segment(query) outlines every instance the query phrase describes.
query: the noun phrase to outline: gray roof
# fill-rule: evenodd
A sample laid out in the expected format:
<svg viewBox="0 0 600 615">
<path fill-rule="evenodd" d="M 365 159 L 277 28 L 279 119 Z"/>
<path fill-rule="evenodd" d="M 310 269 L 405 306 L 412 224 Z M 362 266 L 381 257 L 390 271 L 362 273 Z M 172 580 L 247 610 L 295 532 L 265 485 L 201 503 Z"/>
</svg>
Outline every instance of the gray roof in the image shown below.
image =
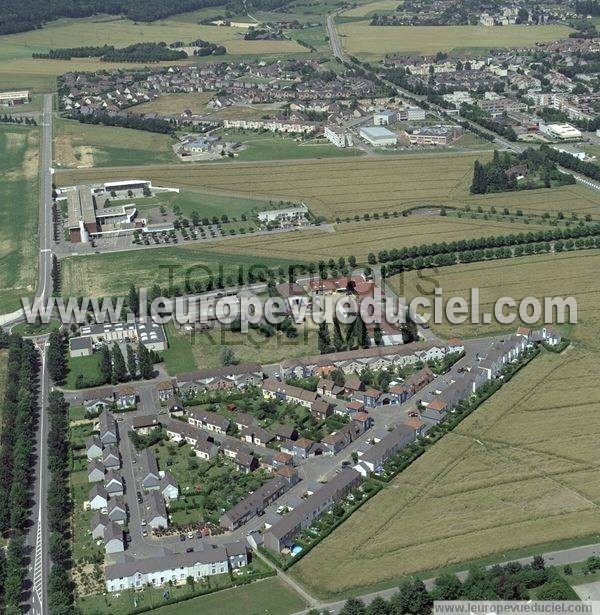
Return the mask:
<svg viewBox="0 0 600 615">
<path fill-rule="evenodd" d="M 143 449 L 139 456 L 139 460 L 141 472 L 142 479 L 146 478 L 146 476 L 151 475 L 156 476 L 156 478 L 159 478 L 159 472 L 156 457 L 150 449 L 146 448 L 147 449 Z"/>
<path fill-rule="evenodd" d="M 145 501 L 147 513 L 147 518 L 149 521 L 158 517 L 168 519 L 165 501 L 161 493 L 157 491 L 152 491 L 146 496 Z"/>
<path fill-rule="evenodd" d="M 386 453 L 393 448 L 406 439 L 415 439 L 415 430 L 405 424 L 401 424 L 397 426 L 382 439 L 371 447 L 360 459 L 361 462 L 377 463 L 381 458 L 385 457 Z"/>
<path fill-rule="evenodd" d="M 108 500 L 108 496 L 106 491 L 104 487 L 101 483 L 96 483 L 90 490 L 88 496 L 88 500 L 91 501 L 98 495 L 106 500 Z"/>
<path fill-rule="evenodd" d="M 266 501 L 275 493 L 283 488 L 287 488 L 287 482 L 282 476 L 276 476 L 269 480 L 252 494 L 242 500 L 225 513 L 230 520 L 234 522 L 238 519 L 245 517 L 250 511 L 263 508 Z"/>
<path fill-rule="evenodd" d="M 184 373 L 177 376 L 178 383 L 183 383 L 203 380 L 208 378 L 223 377 L 229 377 L 247 374 L 262 374 L 262 366 L 257 363 L 248 363 L 246 364 L 233 365 L 216 368 L 209 368 L 192 372 Z"/>
<path fill-rule="evenodd" d="M 117 429 L 116 422 L 114 418 L 113 414 L 104 409 L 98 417 L 98 427 L 101 438 L 104 434 L 109 433 L 117 435 Z"/>
<path fill-rule="evenodd" d="M 207 410 L 203 410 L 202 408 L 193 407 L 188 409 L 188 416 L 200 422 L 216 426 L 225 431 L 227 430 L 230 424 L 229 420 L 216 413 Z"/>
<path fill-rule="evenodd" d="M 226 548 L 220 547 L 185 553 L 167 555 L 145 559 L 137 559 L 130 556 L 125 556 L 123 562 L 106 566 L 105 575 L 107 580 L 117 579 L 131 576 L 137 573 L 145 574 L 167 570 L 173 570 L 185 567 L 190 567 L 197 563 L 202 564 L 207 564 L 221 562 L 228 563 Z"/>
<path fill-rule="evenodd" d="M 71 350 L 92 350 L 92 342 L 91 338 L 86 336 L 87 337 L 74 337 L 70 338 L 69 342 Z"/>
<path fill-rule="evenodd" d="M 271 527 L 269 531 L 277 538 L 281 538 L 300 525 L 302 520 L 311 515 L 313 511 L 317 510 L 336 493 L 344 489 L 350 484 L 360 478 L 360 474 L 352 468 L 346 468 L 336 475 L 299 506 L 289 513 L 284 516 L 278 523 Z"/>
<path fill-rule="evenodd" d="M 123 542 L 123 530 L 121 526 L 113 522 L 109 522 L 105 527 L 104 532 L 104 538 L 105 544 L 111 540 L 117 539 Z"/>
<path fill-rule="evenodd" d="M 132 421 L 132 428 L 136 429 L 148 427 L 160 427 L 160 422 L 157 415 L 141 415 L 139 416 L 135 416 Z"/>
<path fill-rule="evenodd" d="M 86 447 L 86 450 L 89 450 L 94 445 L 102 449 L 102 443 L 98 435 L 97 434 L 93 434 L 87 438 L 85 443 Z"/>
</svg>

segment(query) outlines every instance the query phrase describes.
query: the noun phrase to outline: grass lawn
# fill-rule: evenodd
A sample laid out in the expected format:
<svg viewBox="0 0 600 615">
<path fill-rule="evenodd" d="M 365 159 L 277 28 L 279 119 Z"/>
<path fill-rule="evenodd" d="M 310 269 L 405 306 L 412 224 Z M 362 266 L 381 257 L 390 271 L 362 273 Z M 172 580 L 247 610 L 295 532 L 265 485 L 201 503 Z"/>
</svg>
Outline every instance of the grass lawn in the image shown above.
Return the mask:
<svg viewBox="0 0 600 615">
<path fill-rule="evenodd" d="M 221 592 L 198 598 L 176 605 L 164 607 L 157 610 L 156 615 L 190 615 L 198 613 L 225 615 L 238 615 L 242 613 L 249 615 L 286 615 L 304 609 L 306 605 L 299 595 L 295 593 L 279 580 L 275 578 L 270 578 L 245 586 Z"/>
<path fill-rule="evenodd" d="M 304 331 L 299 327 L 299 336 L 294 339 L 289 339 L 280 334 L 267 338 L 256 330 L 250 330 L 247 334 L 217 329 L 208 332 L 192 334 L 185 332 L 178 332 L 173 334 L 173 338 L 178 338 L 177 349 L 187 345 L 186 356 L 190 349 L 199 368 L 221 366 L 220 355 L 223 346 L 230 346 L 233 350 L 237 361 L 241 363 L 256 362 L 263 364 L 275 363 L 287 358 L 294 358 L 318 353 L 316 331 L 311 328 Z"/>
<path fill-rule="evenodd" d="M 78 376 L 81 375 L 87 380 L 94 380 L 100 377 L 99 369 L 101 354 L 99 353 L 95 353 L 88 357 L 68 357 L 68 372 L 64 387 L 68 390 L 75 390 Z"/>
<path fill-rule="evenodd" d="M 184 190 L 179 193 L 161 193 L 156 196 L 136 201 L 136 205 L 141 209 L 149 207 L 158 207 L 163 204 L 168 208 L 179 207 L 184 217 L 190 217 L 193 211 L 197 211 L 201 218 L 206 217 L 211 219 L 215 216 L 220 218 L 224 213 L 231 219 L 235 217 L 239 219 L 241 215 L 260 210 L 268 209 L 277 206 L 277 203 L 260 198 L 247 197 L 207 191 Z"/>
<path fill-rule="evenodd" d="M 37 237 L 39 141 L 39 129 L 12 125 L 0 125 L 0 192 L 2 199 L 0 206 L 0 313 L 12 312 L 21 306 L 20 297 L 32 295 L 36 284 L 38 260 Z"/>
<path fill-rule="evenodd" d="M 60 322 L 57 320 L 51 320 L 49 324 L 21 322 L 12 328 L 12 332 L 25 336 L 30 336 L 41 335 L 55 331 L 60 328 Z"/>
<path fill-rule="evenodd" d="M 252 267 L 257 273 L 271 267 L 277 270 L 278 266 L 286 266 L 291 262 L 286 258 L 281 259 L 221 254 L 209 249 L 191 250 L 178 246 L 174 247 L 67 258 L 61 261 L 62 269 L 62 291 L 65 296 L 77 296 L 86 294 L 90 296 L 110 296 L 127 292 L 132 282 L 138 287 L 148 287 L 158 283 L 163 289 L 168 289 L 170 282 L 169 268 L 173 270 L 173 284 L 183 289 L 189 284 L 192 289 L 195 281 L 204 282 L 212 276 L 214 280 L 222 275 L 224 280 L 230 284 L 237 280 L 239 270 L 246 271 Z"/>
<path fill-rule="evenodd" d="M 165 328 L 168 342 L 168 349 L 162 353 L 165 362 L 165 366 L 168 374 L 172 376 L 181 373 L 189 372 L 198 368 L 191 348 L 184 336 L 176 333 L 174 328 L 173 323 L 168 323 Z"/>
<path fill-rule="evenodd" d="M 177 158 L 171 149 L 172 138 L 167 135 L 125 128 L 83 124 L 74 120 L 57 119 L 55 123 L 54 146 L 55 164 L 60 168 L 83 168 L 109 166 L 137 165 L 164 162 L 175 162 Z"/>
<path fill-rule="evenodd" d="M 225 141 L 231 141 L 240 142 L 248 146 L 236 156 L 236 161 L 245 162 L 292 159 L 337 158 L 353 157 L 363 155 L 360 150 L 352 148 L 339 148 L 329 143 L 323 141 L 317 142 L 298 142 L 292 137 L 281 135 L 266 135 L 229 129 L 218 131 Z"/>
<path fill-rule="evenodd" d="M 0 400 L 4 400 L 4 395 L 5 389 L 7 372 L 8 360 L 8 349 L 1 349 L 0 352 Z M 0 412 L 0 425 L 2 420 L 2 416 Z"/>
<path fill-rule="evenodd" d="M 194 114 L 202 114 L 207 112 L 206 105 L 209 100 L 214 97 L 214 92 L 195 92 L 193 93 L 170 93 L 161 95 L 155 100 L 135 106 L 133 109 L 136 113 L 148 113 L 152 112 L 162 114 L 170 114 L 181 113 L 189 108 Z"/>
<path fill-rule="evenodd" d="M 269 578 L 239 587 L 229 588 L 231 581 L 229 575 L 212 576 L 206 584 L 196 583 L 193 589 L 187 585 L 170 587 L 170 598 L 183 598 L 201 590 L 209 591 L 219 588 L 225 589 L 205 596 L 196 597 L 171 605 L 164 606 L 163 589 L 145 589 L 139 592 L 128 591 L 112 594 L 86 596 L 78 600 L 77 604 L 85 615 L 126 615 L 136 608 L 151 607 L 153 611 L 161 615 L 203 613 L 207 615 L 240 615 L 288 615 L 303 609 L 306 605 L 300 597 L 276 578 Z M 256 563 L 254 567 L 261 567 L 262 563 Z"/>
<path fill-rule="evenodd" d="M 537 26 L 513 25 L 498 27 L 470 26 L 371 26 L 369 21 L 354 21 L 349 23 L 338 24 L 337 29 L 344 50 L 350 54 L 357 54 L 377 58 L 389 53 L 404 53 L 433 54 L 439 51 L 449 52 L 458 47 L 463 49 L 474 48 L 481 49 L 521 47 L 529 47 L 538 42 L 552 41 L 567 37 L 572 30 L 563 25 Z"/>
</svg>

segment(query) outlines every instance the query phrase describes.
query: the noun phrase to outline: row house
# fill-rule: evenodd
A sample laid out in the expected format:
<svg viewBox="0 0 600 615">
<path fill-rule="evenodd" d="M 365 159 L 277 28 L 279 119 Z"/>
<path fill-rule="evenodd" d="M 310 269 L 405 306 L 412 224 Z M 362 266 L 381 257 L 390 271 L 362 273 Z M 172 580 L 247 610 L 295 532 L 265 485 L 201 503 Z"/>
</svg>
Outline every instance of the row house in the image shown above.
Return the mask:
<svg viewBox="0 0 600 615">
<path fill-rule="evenodd" d="M 288 385 L 280 381 L 273 378 L 267 378 L 263 383 L 263 396 L 267 399 L 274 399 L 288 403 L 295 403 L 311 409 L 318 397 L 316 392 L 309 391 L 296 386 Z"/>
<path fill-rule="evenodd" d="M 256 363 L 245 364 L 226 366 L 219 368 L 200 370 L 193 372 L 178 375 L 177 378 L 178 387 L 182 395 L 187 398 L 192 398 L 201 393 L 208 391 L 215 391 L 233 389 L 243 389 L 249 386 L 257 386 L 262 382 L 263 376 L 262 367 Z"/>
<path fill-rule="evenodd" d="M 230 421 L 220 415 L 210 411 L 199 408 L 190 408 L 187 415 L 188 423 L 202 429 L 220 434 L 225 434 L 229 428 L 230 424 Z"/>
<path fill-rule="evenodd" d="M 374 438 L 375 443 L 365 452 L 359 456 L 359 462 L 354 468 L 357 472 L 366 477 L 369 473 L 380 471 L 386 462 L 403 448 L 415 440 L 416 436 L 415 430 L 407 425 L 403 424 L 397 426 L 385 436 Z"/>
</svg>

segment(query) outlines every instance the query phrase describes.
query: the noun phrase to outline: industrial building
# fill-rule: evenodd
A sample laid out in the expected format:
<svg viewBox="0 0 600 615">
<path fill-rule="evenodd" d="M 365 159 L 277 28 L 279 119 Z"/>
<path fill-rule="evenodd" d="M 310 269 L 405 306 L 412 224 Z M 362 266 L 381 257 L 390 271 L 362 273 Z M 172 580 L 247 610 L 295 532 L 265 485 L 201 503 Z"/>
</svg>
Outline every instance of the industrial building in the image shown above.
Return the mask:
<svg viewBox="0 0 600 615">
<path fill-rule="evenodd" d="M 582 132 L 571 125 L 566 123 L 562 123 L 546 124 L 540 123 L 539 130 L 542 133 L 554 139 L 567 140 L 578 140 L 582 138 Z"/>
<path fill-rule="evenodd" d="M 30 94 L 28 90 L 24 90 L 22 91 L 16 91 L 0 92 L 0 105 L 11 106 L 16 106 L 30 102 Z"/>
<path fill-rule="evenodd" d="M 452 143 L 462 136 L 463 132 L 462 128 L 458 126 L 428 126 L 415 129 L 411 131 L 406 131 L 405 134 L 411 145 L 447 145 Z"/>
<path fill-rule="evenodd" d="M 397 138 L 395 134 L 386 128 L 379 126 L 373 127 L 365 127 L 360 129 L 359 133 L 362 138 L 372 145 L 377 147 L 395 145 L 397 144 Z"/>
</svg>

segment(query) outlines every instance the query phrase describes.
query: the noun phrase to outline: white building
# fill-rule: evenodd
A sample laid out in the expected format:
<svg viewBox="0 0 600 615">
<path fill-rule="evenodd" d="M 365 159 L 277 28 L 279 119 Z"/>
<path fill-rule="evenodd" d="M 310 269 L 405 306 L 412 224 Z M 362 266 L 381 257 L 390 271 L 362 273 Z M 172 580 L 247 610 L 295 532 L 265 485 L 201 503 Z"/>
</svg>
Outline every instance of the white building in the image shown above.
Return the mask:
<svg viewBox="0 0 600 615">
<path fill-rule="evenodd" d="M 365 127 L 360 129 L 359 133 L 362 138 L 372 145 L 377 147 L 395 145 L 397 144 L 397 138 L 395 134 L 386 128 L 377 126 L 378 127 Z"/>
<path fill-rule="evenodd" d="M 352 135 L 348 132 L 341 128 L 333 126 L 326 126 L 324 129 L 324 136 L 333 144 L 338 148 L 351 147 L 353 146 L 353 142 Z"/>
<path fill-rule="evenodd" d="M 0 92 L 0 105 L 15 106 L 29 102 L 30 98 L 30 94 L 28 90 L 22 91 L 16 91 Z"/>
<path fill-rule="evenodd" d="M 396 113 L 393 111 L 387 109 L 382 111 L 376 112 L 373 116 L 373 121 L 375 126 L 386 126 L 395 122 L 396 118 Z"/>
<path fill-rule="evenodd" d="M 582 132 L 571 125 L 566 123 L 540 124 L 539 128 L 540 132 L 554 139 L 569 140 L 577 140 L 582 138 Z"/>
<path fill-rule="evenodd" d="M 303 204 L 287 208 L 261 211 L 257 213 L 258 220 L 263 224 L 276 221 L 283 222 L 290 222 L 305 219 L 308 212 L 309 211 L 307 206 Z"/>
</svg>

